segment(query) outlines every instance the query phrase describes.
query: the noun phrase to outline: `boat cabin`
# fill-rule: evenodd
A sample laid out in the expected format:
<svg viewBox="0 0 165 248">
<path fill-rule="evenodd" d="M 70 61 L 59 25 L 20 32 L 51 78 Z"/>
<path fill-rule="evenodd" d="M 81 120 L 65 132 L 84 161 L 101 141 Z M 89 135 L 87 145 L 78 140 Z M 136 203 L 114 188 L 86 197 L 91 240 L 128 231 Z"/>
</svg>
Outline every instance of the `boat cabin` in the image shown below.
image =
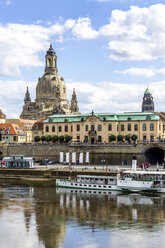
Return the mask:
<svg viewBox="0 0 165 248">
<path fill-rule="evenodd" d="M 117 178 L 114 176 L 115 177 L 111 176 L 100 176 L 84 175 L 78 175 L 77 178 L 77 182 L 81 183 L 85 183 L 100 184 L 112 184 L 110 185 L 114 184 L 115 186 Z"/>
</svg>

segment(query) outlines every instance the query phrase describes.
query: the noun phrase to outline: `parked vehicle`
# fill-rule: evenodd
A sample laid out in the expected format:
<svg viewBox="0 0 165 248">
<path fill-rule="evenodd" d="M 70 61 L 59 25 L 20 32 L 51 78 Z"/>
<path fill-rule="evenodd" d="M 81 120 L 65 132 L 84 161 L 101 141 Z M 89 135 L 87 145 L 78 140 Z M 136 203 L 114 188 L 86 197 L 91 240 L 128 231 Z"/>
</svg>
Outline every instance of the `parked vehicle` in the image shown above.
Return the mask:
<svg viewBox="0 0 165 248">
<path fill-rule="evenodd" d="M 147 168 L 151 165 L 147 162 L 145 163 L 143 163 L 138 166 L 141 168 L 145 167 L 143 168 Z"/>
</svg>

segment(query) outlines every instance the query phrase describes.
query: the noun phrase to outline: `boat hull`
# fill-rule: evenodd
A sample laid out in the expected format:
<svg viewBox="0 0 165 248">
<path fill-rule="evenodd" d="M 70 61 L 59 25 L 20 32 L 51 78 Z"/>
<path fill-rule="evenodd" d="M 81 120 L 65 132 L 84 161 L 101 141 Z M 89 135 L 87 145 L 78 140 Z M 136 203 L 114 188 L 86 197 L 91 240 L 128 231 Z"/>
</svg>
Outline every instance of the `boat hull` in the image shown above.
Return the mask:
<svg viewBox="0 0 165 248">
<path fill-rule="evenodd" d="M 76 189 L 91 190 L 95 191 L 93 190 L 109 191 L 120 191 L 123 190 L 116 185 L 111 185 L 107 184 L 109 185 L 101 184 L 84 183 L 80 183 L 73 181 L 66 180 L 60 179 L 56 179 L 56 187 L 65 188 Z"/>
</svg>

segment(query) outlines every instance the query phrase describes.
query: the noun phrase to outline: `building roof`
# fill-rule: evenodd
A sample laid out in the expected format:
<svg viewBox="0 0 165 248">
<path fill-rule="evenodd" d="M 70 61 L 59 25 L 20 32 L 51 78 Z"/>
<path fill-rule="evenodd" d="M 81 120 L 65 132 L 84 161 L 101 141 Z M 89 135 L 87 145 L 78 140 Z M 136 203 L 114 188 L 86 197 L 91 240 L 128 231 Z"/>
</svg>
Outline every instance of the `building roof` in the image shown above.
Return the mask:
<svg viewBox="0 0 165 248">
<path fill-rule="evenodd" d="M 148 95 L 152 94 L 151 93 L 148 87 L 147 88 L 144 93 L 144 94 Z"/>
<path fill-rule="evenodd" d="M 41 130 L 42 132 L 43 128 L 43 120 L 39 120 L 41 121 L 36 121 L 32 127 L 32 130 Z"/>
<path fill-rule="evenodd" d="M 100 121 L 138 121 L 159 120 L 160 118 L 161 117 L 157 114 L 152 112 L 127 112 L 125 113 L 94 113 L 93 116 L 97 117 Z M 72 122 L 79 122 L 86 121 L 88 117 L 92 116 L 93 115 L 90 113 L 83 113 L 85 114 L 81 114 L 59 115 L 54 115 L 47 117 L 47 118 L 44 122 L 44 123 L 53 122 L 51 123 Z"/>
<path fill-rule="evenodd" d="M 4 135 L 25 135 L 25 132 L 24 132 L 22 127 L 17 124 L 10 124 L 6 123 L 4 124 L 0 124 L 0 132 L 3 132 Z"/>
</svg>

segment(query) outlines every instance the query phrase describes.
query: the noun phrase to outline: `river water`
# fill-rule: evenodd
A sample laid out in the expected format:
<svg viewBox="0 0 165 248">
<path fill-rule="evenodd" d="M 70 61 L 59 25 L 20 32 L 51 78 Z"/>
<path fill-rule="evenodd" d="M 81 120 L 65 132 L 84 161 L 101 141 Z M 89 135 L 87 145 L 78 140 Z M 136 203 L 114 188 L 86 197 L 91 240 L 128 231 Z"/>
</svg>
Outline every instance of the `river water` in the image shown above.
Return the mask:
<svg viewBox="0 0 165 248">
<path fill-rule="evenodd" d="M 119 248 L 153 248 L 157 247 L 161 248 L 165 248 L 165 195 L 122 194 L 122 193 L 111 192 L 110 194 L 92 194 L 88 192 L 78 192 L 59 189 L 56 189 L 54 183 L 25 183 L 10 181 L 0 181 L 0 248 L 94 248 Z"/>
</svg>

